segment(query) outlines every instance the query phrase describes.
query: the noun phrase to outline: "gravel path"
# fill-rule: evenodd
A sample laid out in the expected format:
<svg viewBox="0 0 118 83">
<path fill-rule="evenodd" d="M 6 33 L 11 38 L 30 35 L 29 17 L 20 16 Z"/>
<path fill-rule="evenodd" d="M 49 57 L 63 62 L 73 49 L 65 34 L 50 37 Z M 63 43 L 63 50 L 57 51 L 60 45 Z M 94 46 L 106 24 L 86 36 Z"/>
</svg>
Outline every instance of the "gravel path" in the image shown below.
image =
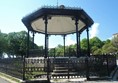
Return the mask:
<svg viewBox="0 0 118 83">
<path fill-rule="evenodd" d="M 1 78 L 0 79 L 0 83 L 11 83 Z"/>
</svg>

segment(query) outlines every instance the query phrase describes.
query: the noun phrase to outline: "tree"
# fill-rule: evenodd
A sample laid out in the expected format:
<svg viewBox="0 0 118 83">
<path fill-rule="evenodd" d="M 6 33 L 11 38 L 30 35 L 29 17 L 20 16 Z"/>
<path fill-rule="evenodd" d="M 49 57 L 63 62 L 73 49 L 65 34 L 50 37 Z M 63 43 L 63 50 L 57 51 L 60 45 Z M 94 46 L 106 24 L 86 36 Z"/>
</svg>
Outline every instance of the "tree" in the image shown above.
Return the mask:
<svg viewBox="0 0 118 83">
<path fill-rule="evenodd" d="M 116 47 L 118 46 L 114 45 L 113 44 L 113 39 L 111 43 L 111 40 L 107 39 L 106 41 L 102 41 L 97 37 L 93 37 L 95 38 L 90 39 L 90 53 L 94 55 L 99 55 L 105 53 L 110 53 L 117 52 L 118 50 Z M 74 45 L 66 46 L 65 49 L 66 56 L 67 56 L 71 55 L 69 56 L 75 56 L 76 54 L 76 44 Z M 87 54 L 87 47 L 88 49 L 87 43 L 87 39 L 85 38 L 81 40 L 81 55 L 83 56 Z M 55 53 L 56 51 L 56 56 L 63 56 L 64 54 L 64 47 L 62 45 L 58 45 L 55 50 L 56 50 Z M 50 49 L 49 52 L 50 57 L 51 55 L 55 55 L 52 53 L 54 53 L 54 49 Z"/>
<path fill-rule="evenodd" d="M 117 48 L 117 52 L 118 50 L 118 36 L 114 36 L 116 37 L 113 37 L 112 42 L 113 46 L 116 48 Z"/>
<path fill-rule="evenodd" d="M 83 40 L 82 38 L 81 44 L 81 48 L 85 50 L 87 50 L 87 39 L 85 37 Z"/>
<path fill-rule="evenodd" d="M 53 56 L 54 58 L 55 55 L 55 51 L 56 53 L 55 48 L 51 48 L 49 51 L 49 56 Z"/>
<path fill-rule="evenodd" d="M 102 54 L 102 50 L 101 49 L 97 49 L 92 53 L 95 55 L 101 55 Z"/>
<path fill-rule="evenodd" d="M 7 34 L 5 34 L 0 31 L 0 57 L 1 59 L 2 55 L 6 50 L 7 43 L 6 38 Z"/>
<path fill-rule="evenodd" d="M 26 55 L 27 45 L 27 32 L 26 31 L 22 31 L 20 32 L 13 32 L 8 34 L 8 53 L 7 51 L 8 55 L 14 55 L 21 56 Z M 34 49 L 37 48 L 38 48 L 38 46 L 32 42 L 32 38 L 30 36 L 29 41 L 29 49 L 32 49 L 33 47 L 34 44 Z"/>
<path fill-rule="evenodd" d="M 90 50 L 92 54 L 99 54 L 100 53 L 101 55 L 101 50 L 100 50 L 104 44 L 98 37 L 93 37 L 95 38 L 90 39 L 90 49 L 92 50 Z"/>
<path fill-rule="evenodd" d="M 63 51 L 64 47 L 62 45 L 58 45 L 56 48 L 56 56 L 63 56 L 64 54 L 64 49 Z"/>
<path fill-rule="evenodd" d="M 96 46 L 92 46 L 91 49 L 91 53 L 94 55 L 98 54 L 98 52 L 96 52 L 99 48 Z"/>
<path fill-rule="evenodd" d="M 112 53 L 116 52 L 117 49 L 115 48 L 111 42 L 107 43 L 106 42 L 102 48 L 102 53 Z"/>
<path fill-rule="evenodd" d="M 76 56 L 76 43 L 75 45 L 71 45 L 67 47 L 68 52 L 68 56 Z"/>
</svg>

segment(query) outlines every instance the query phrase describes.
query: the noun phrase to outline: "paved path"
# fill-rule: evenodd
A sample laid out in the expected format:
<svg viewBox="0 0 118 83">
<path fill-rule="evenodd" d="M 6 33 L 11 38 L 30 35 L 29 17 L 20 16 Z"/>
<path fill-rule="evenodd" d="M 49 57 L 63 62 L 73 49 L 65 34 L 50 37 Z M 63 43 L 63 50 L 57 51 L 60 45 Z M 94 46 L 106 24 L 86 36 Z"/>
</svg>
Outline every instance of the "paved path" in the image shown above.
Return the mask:
<svg viewBox="0 0 118 83">
<path fill-rule="evenodd" d="M 11 83 L 1 78 L 0 79 L 0 83 Z"/>
<path fill-rule="evenodd" d="M 118 83 L 118 81 L 91 81 L 89 82 L 80 82 L 81 83 Z M 78 82 L 78 83 L 79 83 L 79 82 Z"/>
</svg>

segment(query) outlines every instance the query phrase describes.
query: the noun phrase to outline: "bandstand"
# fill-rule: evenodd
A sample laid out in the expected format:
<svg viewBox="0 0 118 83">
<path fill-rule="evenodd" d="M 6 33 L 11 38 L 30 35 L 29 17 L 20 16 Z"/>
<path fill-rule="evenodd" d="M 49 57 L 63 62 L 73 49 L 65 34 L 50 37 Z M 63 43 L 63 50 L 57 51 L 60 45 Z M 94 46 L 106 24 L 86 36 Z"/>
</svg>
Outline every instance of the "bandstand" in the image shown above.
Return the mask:
<svg viewBox="0 0 118 83">
<path fill-rule="evenodd" d="M 45 52 L 44 57 L 47 61 L 47 79 L 50 80 L 50 65 L 49 61 L 50 61 L 48 54 L 48 43 L 49 35 L 62 35 L 64 40 L 64 56 L 65 54 L 65 39 L 66 35 L 75 33 L 76 35 L 76 46 L 77 44 L 76 53 L 76 58 L 79 58 L 81 55 L 81 50 L 80 41 L 81 33 L 85 30 L 86 30 L 87 36 L 87 43 L 88 49 L 87 54 L 88 58 L 90 55 L 89 38 L 89 29 L 93 23 L 94 23 L 92 19 L 83 9 L 78 7 L 79 8 L 71 7 L 66 7 L 63 5 L 59 6 L 61 7 L 53 7 L 45 6 L 34 12 L 27 16 L 22 19 L 22 21 L 27 28 L 28 32 L 28 41 L 29 39 L 29 33 L 32 32 L 33 32 L 33 40 L 34 38 L 34 34 L 36 33 L 40 33 L 45 35 Z M 29 42 L 27 42 L 27 56 L 25 57 L 29 57 Z M 89 78 L 88 75 L 87 78 Z M 69 71 L 68 74 L 69 76 Z"/>
</svg>

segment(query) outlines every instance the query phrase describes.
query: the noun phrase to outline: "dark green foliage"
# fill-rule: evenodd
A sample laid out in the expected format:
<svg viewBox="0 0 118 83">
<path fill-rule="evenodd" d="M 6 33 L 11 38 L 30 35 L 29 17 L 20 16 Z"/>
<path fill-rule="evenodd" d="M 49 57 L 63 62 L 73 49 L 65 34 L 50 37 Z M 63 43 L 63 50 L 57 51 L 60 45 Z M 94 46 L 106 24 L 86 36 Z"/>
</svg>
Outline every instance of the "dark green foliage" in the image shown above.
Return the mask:
<svg viewBox="0 0 118 83">
<path fill-rule="evenodd" d="M 102 53 L 112 53 L 115 52 L 113 53 L 117 52 L 117 50 L 110 41 L 109 43 L 104 44 L 104 46 L 102 48 Z"/>
<path fill-rule="evenodd" d="M 101 48 L 103 46 L 103 42 L 97 37 L 93 37 L 95 38 L 90 39 L 90 46 L 92 47 L 93 46 L 97 46 L 95 47 Z"/>
<path fill-rule="evenodd" d="M 12 54 L 13 57 L 13 55 L 20 56 L 26 55 L 27 45 L 27 32 L 26 31 L 23 31 L 19 32 L 12 32 L 8 34 L 4 34 L 0 32 L 0 54 L 1 56 L 4 52 L 8 54 L 9 58 Z M 29 46 L 30 44 L 29 48 L 32 49 L 33 47 L 34 44 L 34 49 L 38 49 L 39 48 L 36 44 L 32 42 L 32 38 L 30 36 Z"/>
<path fill-rule="evenodd" d="M 2 34 L 0 30 L 0 58 L 1 58 L 3 53 L 6 52 L 7 44 L 6 37 L 7 35 L 3 33 Z"/>
<path fill-rule="evenodd" d="M 93 37 L 95 38 L 90 39 L 90 53 L 94 55 L 100 55 L 106 53 L 113 53 L 117 52 L 117 47 L 113 45 L 112 40 L 107 39 L 106 41 L 102 41 L 97 37 Z M 65 56 L 76 56 L 76 44 L 74 45 L 66 46 L 65 49 L 65 54 L 66 52 Z M 80 43 L 81 47 L 81 56 L 83 56 L 87 55 L 87 39 L 85 38 L 81 40 L 81 45 Z M 58 45 L 55 49 L 55 55 L 58 56 L 63 56 L 64 55 L 63 51 L 64 53 L 64 47 L 62 45 Z M 49 50 L 49 55 L 52 56 L 54 55 L 54 48 Z"/>
<path fill-rule="evenodd" d="M 5 33 L 0 32 L 0 56 L 1 58 L 3 53 L 7 53 L 10 58 L 11 55 L 15 55 L 20 56 L 26 55 L 27 45 L 27 33 L 26 31 L 23 31 L 19 32 L 12 32 L 8 34 L 3 34 Z M 90 39 L 90 53 L 94 55 L 96 55 L 106 53 L 114 53 L 118 51 L 118 47 L 117 44 L 118 38 L 114 38 L 111 40 L 102 41 L 97 37 L 93 37 L 95 38 Z M 64 56 L 64 46 L 60 45 L 59 45 L 54 49 L 55 48 L 49 49 L 48 53 L 49 55 L 50 56 Z M 76 56 L 76 43 L 75 45 L 65 46 L 65 56 Z M 82 50 L 78 52 L 81 52 L 81 56 L 83 56 L 87 54 L 87 39 L 85 38 L 81 40 L 81 45 L 80 43 L 81 49 Z M 44 51 L 43 46 L 38 46 L 34 43 L 32 41 L 32 37 L 28 38 L 30 39 L 29 44 L 29 49 L 34 49 L 32 48 L 40 50 L 40 52 L 43 56 Z"/>
<path fill-rule="evenodd" d="M 112 38 L 112 42 L 113 46 L 117 48 L 117 52 L 118 50 L 118 36 Z"/>
</svg>

